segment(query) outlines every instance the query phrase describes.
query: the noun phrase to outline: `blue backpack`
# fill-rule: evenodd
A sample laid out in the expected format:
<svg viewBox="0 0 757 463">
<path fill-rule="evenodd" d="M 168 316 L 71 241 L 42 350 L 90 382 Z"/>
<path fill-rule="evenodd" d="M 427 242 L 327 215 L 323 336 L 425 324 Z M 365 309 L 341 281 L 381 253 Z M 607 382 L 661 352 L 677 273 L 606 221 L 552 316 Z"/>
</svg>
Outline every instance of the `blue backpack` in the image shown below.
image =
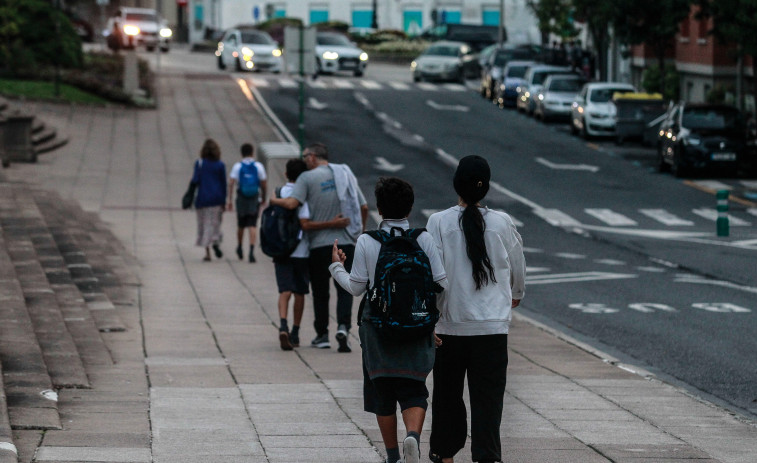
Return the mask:
<svg viewBox="0 0 757 463">
<path fill-rule="evenodd" d="M 436 295 L 443 289 L 433 279 L 429 258 L 417 242 L 418 237 L 426 228 L 404 230 L 398 227 L 393 227 L 390 232 L 379 230 L 365 232 L 381 244 L 376 266 L 373 287 L 369 288 L 361 304 L 358 319 L 359 323 L 363 318 L 362 314 L 365 304 L 369 304 L 370 310 L 366 318 L 377 330 L 383 336 L 400 340 L 416 339 L 432 332 L 439 318 L 436 302 Z"/>
<path fill-rule="evenodd" d="M 250 198 L 258 195 L 260 182 L 256 164 L 254 161 L 250 163 L 242 162 L 239 174 L 239 193 L 246 197 Z"/>
</svg>

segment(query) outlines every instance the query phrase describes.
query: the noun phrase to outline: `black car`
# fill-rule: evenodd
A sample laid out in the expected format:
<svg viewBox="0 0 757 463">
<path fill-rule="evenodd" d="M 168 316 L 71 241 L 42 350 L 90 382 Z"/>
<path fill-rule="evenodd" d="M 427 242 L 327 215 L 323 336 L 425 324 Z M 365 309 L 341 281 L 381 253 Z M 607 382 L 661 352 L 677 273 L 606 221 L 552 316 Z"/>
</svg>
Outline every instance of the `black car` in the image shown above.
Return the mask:
<svg viewBox="0 0 757 463">
<path fill-rule="evenodd" d="M 747 132 L 744 119 L 740 111 L 733 106 L 714 104 L 695 104 L 683 102 L 670 107 L 660 127 L 658 139 L 658 167 L 661 172 L 669 170 L 677 177 L 683 176 L 694 170 L 727 170 L 733 172 L 752 166 L 754 151 L 747 145 Z"/>
</svg>

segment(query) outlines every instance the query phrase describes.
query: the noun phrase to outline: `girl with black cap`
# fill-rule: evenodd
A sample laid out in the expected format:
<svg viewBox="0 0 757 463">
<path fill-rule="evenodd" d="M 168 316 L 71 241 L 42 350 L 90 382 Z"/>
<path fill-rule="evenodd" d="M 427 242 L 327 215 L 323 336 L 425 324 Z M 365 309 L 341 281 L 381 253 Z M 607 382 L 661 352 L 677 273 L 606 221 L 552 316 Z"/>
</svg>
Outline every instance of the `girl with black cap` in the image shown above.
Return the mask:
<svg viewBox="0 0 757 463">
<path fill-rule="evenodd" d="M 525 262 L 521 237 L 509 215 L 480 206 L 480 201 L 487 195 L 491 175 L 489 165 L 483 157 L 473 155 L 461 159 L 454 176 L 453 185 L 459 197 L 458 205 L 432 215 L 426 227 L 440 248 L 449 285 L 438 299 L 441 316 L 436 328 L 438 346 L 433 372 L 434 381 L 430 457 L 432 462 L 452 463 L 456 453 L 464 447 L 467 436 L 466 408 L 463 398 L 464 382 L 467 373 L 471 411 L 471 449 L 473 462 L 501 462 L 500 426 L 506 382 L 507 340 L 512 308 L 517 307 L 525 292 Z"/>
</svg>

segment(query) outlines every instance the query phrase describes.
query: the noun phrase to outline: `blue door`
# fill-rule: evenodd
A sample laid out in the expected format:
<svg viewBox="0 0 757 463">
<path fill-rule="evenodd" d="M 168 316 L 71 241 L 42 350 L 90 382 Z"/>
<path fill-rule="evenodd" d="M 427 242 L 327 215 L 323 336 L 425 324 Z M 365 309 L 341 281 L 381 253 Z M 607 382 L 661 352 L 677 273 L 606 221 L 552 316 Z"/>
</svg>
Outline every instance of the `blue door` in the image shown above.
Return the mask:
<svg viewBox="0 0 757 463">
<path fill-rule="evenodd" d="M 412 10 L 405 10 L 403 13 L 403 29 L 408 35 L 413 36 L 418 35 L 422 32 L 423 20 L 422 11 Z"/>
</svg>

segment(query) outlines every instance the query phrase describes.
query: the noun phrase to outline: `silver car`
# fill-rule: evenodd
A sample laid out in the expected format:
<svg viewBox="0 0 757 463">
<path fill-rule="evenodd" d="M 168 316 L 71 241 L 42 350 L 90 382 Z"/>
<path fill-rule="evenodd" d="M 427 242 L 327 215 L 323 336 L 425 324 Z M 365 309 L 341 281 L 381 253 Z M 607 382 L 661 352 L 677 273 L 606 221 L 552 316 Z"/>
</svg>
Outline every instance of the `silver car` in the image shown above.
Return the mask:
<svg viewBox="0 0 757 463">
<path fill-rule="evenodd" d="M 233 66 L 236 71 L 268 71 L 277 73 L 282 71 L 282 51 L 277 42 L 266 32 L 257 29 L 240 27 L 227 30 L 224 34 L 215 53 L 217 57 L 217 64 L 219 69 L 225 69 L 229 66 Z"/>
<path fill-rule="evenodd" d="M 570 67 L 563 67 L 548 65 L 542 65 L 536 64 L 529 67 L 523 79 L 525 81 L 518 87 L 517 92 L 516 107 L 519 111 L 523 111 L 527 114 L 532 115 L 535 105 L 535 98 L 541 90 L 545 79 L 550 75 L 555 74 L 572 74 L 573 72 Z"/>
<path fill-rule="evenodd" d="M 362 76 L 368 64 L 368 54 L 358 47 L 342 34 L 330 32 L 318 32 L 316 38 L 316 64 L 318 73 L 334 73 L 338 71 L 351 71 L 356 78 Z"/>
<path fill-rule="evenodd" d="M 462 42 L 446 41 L 440 41 L 432 44 L 418 57 L 411 64 L 411 70 L 414 82 L 418 82 L 422 80 L 447 81 L 454 81 L 464 83 L 466 78 L 476 72 L 477 64 L 476 58 L 470 46 Z"/>
<path fill-rule="evenodd" d="M 534 103 L 534 109 L 533 114 L 535 118 L 540 119 L 545 122 L 550 119 L 559 118 L 564 118 L 566 121 L 570 116 L 573 102 L 577 97 L 586 81 L 583 77 L 576 75 L 550 75 L 544 82 L 542 89 L 536 96 Z"/>
</svg>

